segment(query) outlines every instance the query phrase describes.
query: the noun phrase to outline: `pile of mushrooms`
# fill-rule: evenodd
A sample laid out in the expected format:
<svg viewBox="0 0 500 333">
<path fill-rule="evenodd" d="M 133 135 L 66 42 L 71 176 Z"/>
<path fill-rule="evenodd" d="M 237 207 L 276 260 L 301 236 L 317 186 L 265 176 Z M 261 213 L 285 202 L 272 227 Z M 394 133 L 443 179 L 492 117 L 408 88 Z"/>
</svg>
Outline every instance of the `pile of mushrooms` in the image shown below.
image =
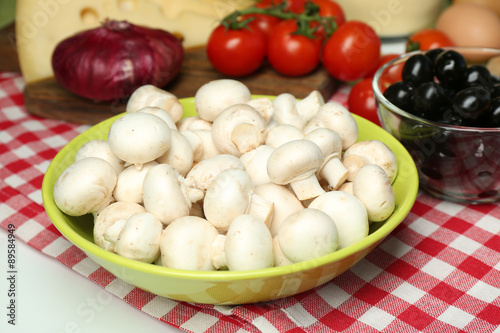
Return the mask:
<svg viewBox="0 0 500 333">
<path fill-rule="evenodd" d="M 347 109 L 335 102 L 325 102 L 320 93 L 314 90 L 301 101 L 286 92 L 272 99 L 265 97 L 253 98 L 247 86 L 237 80 L 223 79 L 209 82 L 198 90 L 194 98 L 197 115 L 183 118 L 182 105 L 173 94 L 149 85 L 138 88 L 128 100 L 126 113 L 112 124 L 106 140 L 92 140 L 80 148 L 73 164 L 63 171 L 54 186 L 54 201 L 61 211 L 72 216 L 94 214 L 94 243 L 106 250 L 131 259 L 178 269 L 197 270 L 251 270 L 291 264 L 320 257 L 356 243 L 368 235 L 370 223 L 385 221 L 396 209 L 392 183 L 396 177 L 398 168 L 395 155 L 387 145 L 378 140 L 358 141 L 358 129 L 356 121 Z"/>
</svg>

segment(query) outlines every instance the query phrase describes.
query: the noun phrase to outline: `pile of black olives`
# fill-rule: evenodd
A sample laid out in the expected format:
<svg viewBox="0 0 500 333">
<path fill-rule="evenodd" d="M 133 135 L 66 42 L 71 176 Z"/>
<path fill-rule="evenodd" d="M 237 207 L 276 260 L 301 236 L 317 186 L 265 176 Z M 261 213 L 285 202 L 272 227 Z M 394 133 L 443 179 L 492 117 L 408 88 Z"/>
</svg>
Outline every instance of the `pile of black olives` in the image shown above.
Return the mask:
<svg viewBox="0 0 500 333">
<path fill-rule="evenodd" d="M 490 73 L 484 65 L 474 65 L 468 66 L 464 57 L 459 53 L 452 50 L 434 49 L 422 54 L 416 54 L 407 59 L 403 66 L 402 73 L 402 80 L 389 86 L 384 93 L 385 97 L 393 104 L 402 109 L 419 117 L 445 124 L 451 125 L 477 127 L 500 127 L 500 79 Z"/>
</svg>

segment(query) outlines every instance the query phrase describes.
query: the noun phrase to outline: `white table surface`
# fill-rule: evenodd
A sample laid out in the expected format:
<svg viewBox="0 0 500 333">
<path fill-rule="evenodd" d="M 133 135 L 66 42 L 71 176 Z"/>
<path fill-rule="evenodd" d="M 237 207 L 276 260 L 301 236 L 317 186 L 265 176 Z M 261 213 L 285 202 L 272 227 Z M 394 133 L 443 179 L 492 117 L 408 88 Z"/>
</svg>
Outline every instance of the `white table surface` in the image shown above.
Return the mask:
<svg viewBox="0 0 500 333">
<path fill-rule="evenodd" d="M 183 332 L 146 314 L 124 302 L 93 282 L 54 259 L 43 254 L 17 239 L 17 269 L 16 326 L 8 325 L 7 308 L 9 300 L 7 293 L 9 288 L 7 278 L 7 232 L 0 228 L 0 267 L 3 274 L 0 278 L 0 332 L 9 333 L 19 332 L 56 333 L 84 333 L 88 332 L 97 333 L 106 332 L 133 333 L 147 331 L 147 333 L 164 332 Z M 382 53 L 400 53 L 404 51 L 404 45 L 399 40 L 390 43 L 384 42 L 382 49 Z"/>
</svg>

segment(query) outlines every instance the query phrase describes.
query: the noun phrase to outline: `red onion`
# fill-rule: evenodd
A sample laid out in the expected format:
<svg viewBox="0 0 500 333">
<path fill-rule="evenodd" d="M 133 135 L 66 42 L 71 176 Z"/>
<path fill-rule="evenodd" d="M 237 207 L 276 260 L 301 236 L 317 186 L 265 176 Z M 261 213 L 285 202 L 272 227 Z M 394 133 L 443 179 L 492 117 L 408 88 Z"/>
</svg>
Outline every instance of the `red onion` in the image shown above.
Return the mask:
<svg viewBox="0 0 500 333">
<path fill-rule="evenodd" d="M 181 41 L 169 32 L 157 29 L 152 29 L 135 25 L 125 21 L 106 20 L 101 27 L 84 31 L 68 38 L 59 43 L 55 49 L 52 58 L 52 66 L 56 80 L 66 89 L 77 95 L 90 99 L 105 101 L 129 97 L 135 89 L 146 84 L 151 84 L 162 88 L 175 77 L 180 70 L 184 54 Z"/>
</svg>

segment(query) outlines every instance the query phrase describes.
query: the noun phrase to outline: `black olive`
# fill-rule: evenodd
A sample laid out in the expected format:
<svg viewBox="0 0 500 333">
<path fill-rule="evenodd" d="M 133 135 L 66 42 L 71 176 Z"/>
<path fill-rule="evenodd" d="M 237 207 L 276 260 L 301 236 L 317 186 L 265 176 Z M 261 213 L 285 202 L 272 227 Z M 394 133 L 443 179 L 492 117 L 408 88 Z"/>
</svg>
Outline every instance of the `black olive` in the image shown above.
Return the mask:
<svg viewBox="0 0 500 333">
<path fill-rule="evenodd" d="M 491 95 L 489 91 L 482 87 L 470 87 L 462 90 L 457 93 L 453 99 L 452 105 L 454 110 L 461 116 L 463 120 L 465 125 L 472 126 L 479 120 L 483 114 L 489 107 L 491 103 Z"/>
<path fill-rule="evenodd" d="M 390 102 L 399 108 L 410 113 L 413 108 L 413 98 L 415 89 L 414 89 L 413 85 L 403 81 L 399 81 L 391 85 L 385 90 L 384 95 Z"/>
<path fill-rule="evenodd" d="M 463 120 L 461 116 L 450 106 L 444 106 L 440 111 L 441 116 L 437 119 L 436 120 L 437 122 L 448 125 L 452 125 L 459 126 L 463 125 Z"/>
<path fill-rule="evenodd" d="M 405 63 L 402 70 L 402 75 L 403 81 L 411 84 L 416 87 L 417 87 L 426 82 L 433 81 L 434 74 L 433 71 L 433 65 L 432 61 L 428 57 L 423 54 L 417 54 L 410 57 Z"/>
<path fill-rule="evenodd" d="M 491 102 L 490 106 L 484 121 L 483 127 L 500 127 L 500 98 L 496 98 L 491 101 Z"/>
<path fill-rule="evenodd" d="M 459 85 L 463 83 L 466 74 L 467 64 L 465 58 L 459 53 L 452 50 L 448 50 L 443 52 L 438 56 L 434 65 L 434 72 L 438 80 L 446 86 L 450 86 Z"/>
<path fill-rule="evenodd" d="M 467 68 L 465 78 L 464 87 L 481 86 L 491 91 L 492 89 L 492 80 L 491 75 L 489 71 L 485 66 L 479 65 L 474 65 Z"/>
<path fill-rule="evenodd" d="M 414 105 L 415 115 L 416 115 L 429 120 L 436 120 L 441 116 L 442 108 L 446 105 L 447 99 L 445 95 L 445 91 L 443 87 L 439 84 L 435 82 L 428 82 L 423 84 L 416 88 L 413 101 Z"/>
<path fill-rule="evenodd" d="M 425 54 L 431 61 L 433 65 L 435 63 L 436 59 L 444 50 L 440 48 L 436 48 L 438 49 L 432 49 L 427 51 Z"/>
</svg>

